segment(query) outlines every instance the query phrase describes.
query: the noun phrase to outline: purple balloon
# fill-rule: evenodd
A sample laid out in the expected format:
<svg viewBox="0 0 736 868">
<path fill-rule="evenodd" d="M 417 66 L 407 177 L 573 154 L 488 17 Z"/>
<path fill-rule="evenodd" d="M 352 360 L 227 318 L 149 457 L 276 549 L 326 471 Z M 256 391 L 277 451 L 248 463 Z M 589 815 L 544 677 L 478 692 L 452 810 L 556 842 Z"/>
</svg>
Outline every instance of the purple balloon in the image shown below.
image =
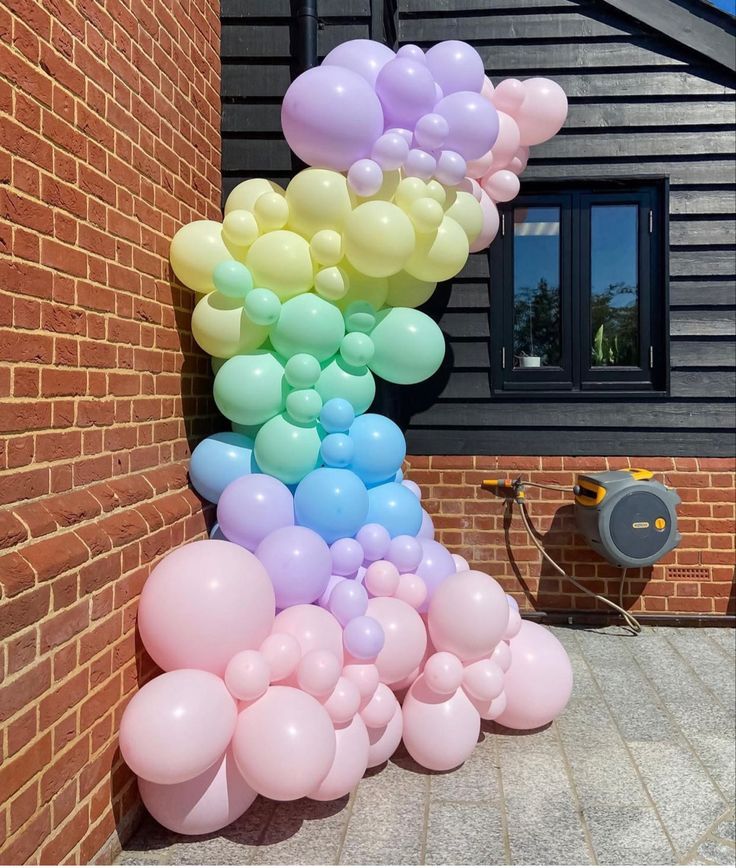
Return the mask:
<svg viewBox="0 0 736 868">
<path fill-rule="evenodd" d="M 391 540 L 388 551 L 386 555 L 386 559 L 396 566 L 400 573 L 407 573 L 414 572 L 422 560 L 423 556 L 423 551 L 421 543 L 416 537 L 405 535 L 399 535 Z"/>
<path fill-rule="evenodd" d="M 384 170 L 394 170 L 400 168 L 403 164 L 409 152 L 409 146 L 404 138 L 401 134 L 394 132 L 388 132 L 378 138 L 373 147 L 371 154 L 371 158 Z"/>
<path fill-rule="evenodd" d="M 281 119 L 283 132 L 291 149 L 308 165 L 345 171 L 356 161 L 369 156 L 374 142 L 383 133 L 384 121 L 380 103 L 370 84 L 358 74 L 340 66 L 325 65 L 309 69 L 294 80 L 287 90 L 282 103 Z"/>
<path fill-rule="evenodd" d="M 332 560 L 332 569 L 333 573 L 341 576 L 350 576 L 354 575 L 362 564 L 364 559 L 364 552 L 362 546 L 356 539 L 348 538 L 342 538 L 337 540 L 331 545 L 330 549 Z"/>
<path fill-rule="evenodd" d="M 222 532 L 227 539 L 253 551 L 265 537 L 273 531 L 294 524 L 294 514 L 293 497 L 288 488 L 278 479 L 263 473 L 257 473 L 238 478 L 228 485 L 221 494 L 217 507 L 217 518 Z"/>
<path fill-rule="evenodd" d="M 374 86 L 378 73 L 382 67 L 396 56 L 393 51 L 381 43 L 366 39 L 356 39 L 342 43 L 334 48 L 323 60 L 322 65 L 335 65 L 349 69 L 364 78 L 370 85 Z"/>
<path fill-rule="evenodd" d="M 391 539 L 389 532 L 382 525 L 371 523 L 363 526 L 354 537 L 360 544 L 364 551 L 364 560 L 370 562 L 383 558 L 389 547 Z"/>
<path fill-rule="evenodd" d="M 383 173 L 380 165 L 372 159 L 361 159 L 352 164 L 348 172 L 347 179 L 349 186 L 358 196 L 367 197 L 374 195 L 380 188 L 383 182 Z"/>
<path fill-rule="evenodd" d="M 280 609 L 299 604 L 312 603 L 322 595 L 330 579 L 331 571 L 331 556 L 328 546 L 318 534 L 306 527 L 294 526 L 273 531 L 261 542 L 255 553 L 267 571 L 274 587 L 276 606 Z"/>
<path fill-rule="evenodd" d="M 369 660 L 374 658 L 379 654 L 383 647 L 385 639 L 383 629 L 378 621 L 370 616 L 363 615 L 352 619 L 346 624 L 343 634 L 343 643 L 345 648 L 354 658 L 362 660 Z"/>
<path fill-rule="evenodd" d="M 468 91 L 461 91 L 445 96 L 435 107 L 435 112 L 441 115 L 448 121 L 449 133 L 444 145 L 446 149 L 457 152 L 466 160 L 478 159 L 490 150 L 497 138 L 499 126 L 498 115 L 494 106 L 484 97 L 477 93 Z"/>
<path fill-rule="evenodd" d="M 430 600 L 435 590 L 446 577 L 456 573 L 455 562 L 450 552 L 439 543 L 433 540 L 421 539 L 423 555 L 422 559 L 415 572 L 423 579 L 427 588 L 427 598 L 419 609 L 420 613 L 428 610 Z"/>
<path fill-rule="evenodd" d="M 449 126 L 445 118 L 438 114 L 431 112 L 419 118 L 415 127 L 414 134 L 416 142 L 420 148 L 429 149 L 441 148 L 449 132 Z"/>
<path fill-rule="evenodd" d="M 328 609 L 329 605 L 329 599 L 332 591 L 337 584 L 344 580 L 343 576 L 333 574 L 328 581 L 327 586 L 317 601 L 318 605 L 323 608 Z"/>
<path fill-rule="evenodd" d="M 446 95 L 460 91 L 469 91 L 480 93 L 484 81 L 485 73 L 483 60 L 475 49 L 467 43 L 455 40 L 448 40 L 436 44 L 428 50 L 425 56 L 425 61 L 434 78 Z"/>
<path fill-rule="evenodd" d="M 423 150 L 414 148 L 409 151 L 407 158 L 404 164 L 404 172 L 407 177 L 416 177 L 425 180 L 429 180 L 435 172 L 436 166 L 436 160 L 432 155 Z"/>
<path fill-rule="evenodd" d="M 402 137 L 406 142 L 408 146 L 411 146 L 413 142 L 413 132 L 407 129 L 399 127 L 386 129 L 386 133 L 396 134 Z"/>
<path fill-rule="evenodd" d="M 407 44 L 398 49 L 397 54 L 398 57 L 405 57 L 414 60 L 415 62 L 424 63 L 425 61 L 425 53 L 419 46 L 412 44 Z"/>
<path fill-rule="evenodd" d="M 422 540 L 434 540 L 435 532 L 434 525 L 431 517 L 426 510 L 422 509 L 422 524 L 418 533 L 417 532 L 417 537 Z"/>
<path fill-rule="evenodd" d="M 408 58 L 398 57 L 385 65 L 378 74 L 375 85 L 375 90 L 382 107 L 386 125 L 413 128 L 420 117 L 433 109 L 435 101 L 434 79 L 425 65 Z"/>
<path fill-rule="evenodd" d="M 416 483 L 411 480 L 403 479 L 400 483 L 413 492 L 417 498 L 421 500 L 421 489 Z"/>
<path fill-rule="evenodd" d="M 352 620 L 365 614 L 368 604 L 368 594 L 362 583 L 349 579 L 345 579 L 335 585 L 330 594 L 328 606 L 329 610 L 344 628 Z"/>
<path fill-rule="evenodd" d="M 437 161 L 435 176 L 440 182 L 449 186 L 454 186 L 460 183 L 464 179 L 467 169 L 467 164 L 461 155 L 453 151 L 447 150 L 442 150 Z"/>
</svg>

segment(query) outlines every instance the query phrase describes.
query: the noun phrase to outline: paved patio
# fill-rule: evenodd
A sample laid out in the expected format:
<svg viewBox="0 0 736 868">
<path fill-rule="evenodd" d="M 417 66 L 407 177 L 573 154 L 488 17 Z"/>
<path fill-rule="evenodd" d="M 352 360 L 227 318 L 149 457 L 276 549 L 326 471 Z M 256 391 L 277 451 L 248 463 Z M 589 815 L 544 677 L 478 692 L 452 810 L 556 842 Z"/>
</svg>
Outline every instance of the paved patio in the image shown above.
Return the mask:
<svg viewBox="0 0 736 868">
<path fill-rule="evenodd" d="M 363 780 L 351 798 L 325 804 L 308 801 L 276 803 L 260 798 L 243 818 L 216 835 L 188 839 L 169 833 L 148 818 L 117 861 L 126 864 L 734 864 L 734 763 L 735 641 L 733 629 L 646 628 L 636 639 L 615 628 L 595 630 L 558 628 L 554 631 L 569 652 L 575 672 L 575 691 L 566 712 L 552 727 L 519 736 L 488 725 L 474 754 L 462 768 L 447 774 L 427 774 L 401 753 Z"/>
</svg>

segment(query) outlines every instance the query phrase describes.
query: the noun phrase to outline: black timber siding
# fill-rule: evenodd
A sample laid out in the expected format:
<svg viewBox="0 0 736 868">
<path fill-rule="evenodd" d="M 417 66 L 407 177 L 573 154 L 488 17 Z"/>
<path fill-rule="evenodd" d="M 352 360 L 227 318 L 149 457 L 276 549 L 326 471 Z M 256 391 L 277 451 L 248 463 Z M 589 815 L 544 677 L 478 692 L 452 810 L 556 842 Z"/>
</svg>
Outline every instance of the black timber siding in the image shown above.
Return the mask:
<svg viewBox="0 0 736 868">
<path fill-rule="evenodd" d="M 425 47 L 441 39 L 456 38 L 471 42 L 483 56 L 490 79 L 544 75 L 559 81 L 569 95 L 571 113 L 561 134 L 536 149 L 522 180 L 565 180 L 652 176 L 670 179 L 669 260 L 670 395 L 664 399 L 607 399 L 493 400 L 489 388 L 489 318 L 494 312 L 488 253 L 474 254 L 460 276 L 440 288 L 427 308 L 439 321 L 449 344 L 444 366 L 430 382 L 412 388 L 380 387 L 376 407 L 404 425 L 412 453 L 730 455 L 734 454 L 734 398 L 736 391 L 735 203 L 734 78 L 724 67 L 604 3 L 587 0 L 399 0 L 396 24 L 399 44 L 413 42 Z M 293 53 L 289 2 L 282 0 L 223 1 L 223 178 L 225 194 L 241 179 L 261 175 L 285 182 L 296 167 L 279 132 L 279 102 L 289 82 Z M 341 40 L 372 35 L 370 0 L 320 0 L 320 58 Z M 698 7 L 696 0 L 677 7 Z"/>
</svg>

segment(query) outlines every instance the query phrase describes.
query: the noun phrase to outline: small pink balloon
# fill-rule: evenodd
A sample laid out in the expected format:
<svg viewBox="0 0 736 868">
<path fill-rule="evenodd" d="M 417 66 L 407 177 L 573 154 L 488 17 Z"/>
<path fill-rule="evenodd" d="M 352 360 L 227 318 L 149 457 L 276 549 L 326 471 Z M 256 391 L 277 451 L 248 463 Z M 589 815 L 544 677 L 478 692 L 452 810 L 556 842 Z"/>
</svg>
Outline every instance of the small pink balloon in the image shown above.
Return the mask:
<svg viewBox="0 0 736 868">
<path fill-rule="evenodd" d="M 362 159 L 353 163 L 348 171 L 347 178 L 348 184 L 354 193 L 362 197 L 368 197 L 374 195 L 380 188 L 383 182 L 383 172 L 380 165 L 372 159 Z"/>
<path fill-rule="evenodd" d="M 422 659 L 427 645 L 427 636 L 424 623 L 417 611 L 403 601 L 389 597 L 375 597 L 369 601 L 367 614 L 376 620 L 382 627 L 385 639 L 383 647 L 375 661 L 382 682 L 389 685 L 404 678 L 418 666 Z"/>
<path fill-rule="evenodd" d="M 439 695 L 454 694 L 463 682 L 464 670 L 462 662 L 454 655 L 447 652 L 437 652 L 428 659 L 425 665 L 423 674 L 426 686 Z"/>
<path fill-rule="evenodd" d="M 355 685 L 359 692 L 361 702 L 369 700 L 373 695 L 379 683 L 379 673 L 375 664 L 351 663 L 343 667 L 343 675 Z"/>
<path fill-rule="evenodd" d="M 466 173 L 469 178 L 478 179 L 490 173 L 494 159 L 493 151 L 489 150 L 484 155 L 477 159 L 467 161 L 466 168 Z"/>
<path fill-rule="evenodd" d="M 467 168 L 467 164 L 465 160 L 461 155 L 454 151 L 448 150 L 442 150 L 438 158 L 434 176 L 443 184 L 450 186 L 455 186 L 460 183 L 466 174 Z"/>
<path fill-rule="evenodd" d="M 397 701 L 393 715 L 386 727 L 374 728 L 367 728 L 369 739 L 368 767 L 372 768 L 385 762 L 392 756 L 398 747 L 402 737 L 403 725 L 403 717 L 401 707 Z"/>
<path fill-rule="evenodd" d="M 545 78 L 537 77 L 523 81 L 525 96 L 523 101 L 513 114 L 519 127 L 521 144 L 528 145 L 539 144 L 553 137 L 563 127 L 568 111 L 568 102 L 564 90 L 555 82 Z"/>
<path fill-rule="evenodd" d="M 511 657 L 512 657 L 509 643 L 505 641 L 501 641 L 493 650 L 490 659 L 498 665 L 504 673 L 507 672 L 511 664 Z"/>
<path fill-rule="evenodd" d="M 404 744 L 414 760 L 426 768 L 436 771 L 445 771 L 459 766 L 469 757 L 476 745 L 480 729 L 480 715 L 463 690 L 459 689 L 449 697 L 439 697 L 427 684 L 424 676 L 420 676 L 412 686 L 404 699 L 402 711 L 404 720 L 403 733 Z"/>
<path fill-rule="evenodd" d="M 355 716 L 348 723 L 335 727 L 336 749 L 334 759 L 329 771 L 318 787 L 309 793 L 309 798 L 319 801 L 333 801 L 347 795 L 356 787 L 366 771 L 369 751 L 369 738 L 365 725 L 359 716 Z"/>
<path fill-rule="evenodd" d="M 413 608 L 419 610 L 427 599 L 427 587 L 423 580 L 415 574 L 411 573 L 405 573 L 400 576 L 399 584 L 393 596 L 398 599 L 402 600 Z"/>
<path fill-rule="evenodd" d="M 506 168 L 515 155 L 520 145 L 520 136 L 519 127 L 511 116 L 504 112 L 498 111 L 499 131 L 498 136 L 491 150 L 493 157 L 493 170 L 497 171 Z"/>
<path fill-rule="evenodd" d="M 415 537 L 407 535 L 400 535 L 392 538 L 386 557 L 386 559 L 396 566 L 401 573 L 410 572 L 414 571 L 422 560 L 423 554 L 422 548 L 420 543 Z"/>
<path fill-rule="evenodd" d="M 413 481 L 408 479 L 404 479 L 401 483 L 403 486 L 408 488 L 414 493 L 417 498 L 421 500 L 422 495 L 420 487 Z"/>
<path fill-rule="evenodd" d="M 301 657 L 301 649 L 299 643 L 295 637 L 287 633 L 273 633 L 261 643 L 260 651 L 269 667 L 272 681 L 276 682 L 285 679 L 295 671 Z"/>
<path fill-rule="evenodd" d="M 476 179 L 466 177 L 458 186 L 458 191 L 470 193 L 479 203 L 483 194 L 482 189 Z"/>
<path fill-rule="evenodd" d="M 285 632 L 296 638 L 300 646 L 302 655 L 314 650 L 325 650 L 331 652 L 342 664 L 343 656 L 342 628 L 333 615 L 320 607 L 308 604 L 301 604 L 285 609 L 277 615 L 274 621 L 274 632 Z"/>
<path fill-rule="evenodd" d="M 524 100 L 526 93 L 523 83 L 519 79 L 509 78 L 501 81 L 495 88 L 491 96 L 491 100 L 499 111 L 502 111 L 513 116 L 519 108 Z"/>
<path fill-rule="evenodd" d="M 335 689 L 341 674 L 341 661 L 333 654 L 324 650 L 317 649 L 308 652 L 303 656 L 297 668 L 297 682 L 300 688 L 311 695 L 319 697 L 326 697 Z"/>
<path fill-rule="evenodd" d="M 510 606 L 509 619 L 507 627 L 503 637 L 506 640 L 510 640 L 516 636 L 521 629 L 522 621 L 520 614 L 518 610 Z"/>
<path fill-rule="evenodd" d="M 417 148 L 413 148 L 409 151 L 403 167 L 405 177 L 417 177 L 423 180 L 429 180 L 435 172 L 437 163 L 434 157 L 426 151 Z"/>
<path fill-rule="evenodd" d="M 156 821 L 169 830 L 185 835 L 207 835 L 225 827 L 236 820 L 250 807 L 257 795 L 240 774 L 231 751 L 229 749 L 222 758 L 201 774 L 189 780 L 176 784 L 157 784 L 139 777 L 138 788 L 144 805 Z"/>
<path fill-rule="evenodd" d="M 462 572 L 471 569 L 466 559 L 460 555 L 452 554 L 453 559 L 455 562 L 456 568 L 456 572 Z"/>
<path fill-rule="evenodd" d="M 483 84 L 481 90 L 481 94 L 489 101 L 493 102 L 494 86 L 488 76 L 484 76 Z"/>
<path fill-rule="evenodd" d="M 478 711 L 482 719 L 490 721 L 497 719 L 506 710 L 507 701 L 505 693 L 501 692 L 497 697 L 489 701 L 480 700 L 470 697 L 474 705 Z"/>
<path fill-rule="evenodd" d="M 323 704 L 334 724 L 343 724 L 349 722 L 358 712 L 361 702 L 361 696 L 357 686 L 347 677 L 340 676 L 332 692 L 323 702 Z"/>
<path fill-rule="evenodd" d="M 394 714 L 397 701 L 391 689 L 386 684 L 379 684 L 373 696 L 364 706 L 360 711 L 360 715 L 367 726 L 373 728 L 379 728 L 387 725 Z"/>
<path fill-rule="evenodd" d="M 485 191 L 481 189 L 481 196 L 480 203 L 483 214 L 483 221 L 480 234 L 470 246 L 470 252 L 477 252 L 486 248 L 490 244 L 497 234 L 500 224 L 500 217 L 496 206 Z"/>
<path fill-rule="evenodd" d="M 490 659 L 483 659 L 465 667 L 462 682 L 463 687 L 471 698 L 486 702 L 490 702 L 502 693 L 504 682 L 504 674 L 500 667 Z"/>
<path fill-rule="evenodd" d="M 493 172 L 482 179 L 482 186 L 484 190 L 494 202 L 506 202 L 511 200 L 517 196 L 520 188 L 520 183 L 517 175 L 506 169 Z"/>
<path fill-rule="evenodd" d="M 366 570 L 363 583 L 370 593 L 376 597 L 381 596 L 392 596 L 398 586 L 400 576 L 399 571 L 395 565 L 387 560 L 380 560 L 372 563 Z"/>
<path fill-rule="evenodd" d="M 376 140 L 371 153 L 371 158 L 384 170 L 396 170 L 402 166 L 408 155 L 411 138 L 408 143 L 402 135 L 397 132 L 387 132 Z"/>
<path fill-rule="evenodd" d="M 232 695 L 241 701 L 252 701 L 263 695 L 268 688 L 271 676 L 270 668 L 263 654 L 253 650 L 248 650 L 237 653 L 229 662 L 224 675 L 225 684 Z"/>
</svg>

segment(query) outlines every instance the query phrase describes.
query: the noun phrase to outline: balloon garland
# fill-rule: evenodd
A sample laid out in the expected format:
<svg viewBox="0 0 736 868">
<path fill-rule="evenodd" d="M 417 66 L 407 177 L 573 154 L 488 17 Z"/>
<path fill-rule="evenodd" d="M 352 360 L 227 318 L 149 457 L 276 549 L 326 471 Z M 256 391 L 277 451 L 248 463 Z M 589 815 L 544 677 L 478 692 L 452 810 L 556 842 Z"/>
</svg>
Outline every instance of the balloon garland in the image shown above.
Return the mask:
<svg viewBox="0 0 736 868">
<path fill-rule="evenodd" d="M 177 278 L 199 296 L 191 321 L 194 339 L 213 359 L 215 403 L 234 429 L 204 439 L 191 454 L 192 487 L 217 506 L 217 524 L 209 540 L 190 543 L 170 553 L 152 570 L 140 597 L 138 625 L 145 648 L 164 672 L 141 688 L 125 709 L 120 728 L 121 755 L 139 778 L 141 797 L 152 815 L 166 827 L 185 834 L 209 834 L 245 812 L 255 798 L 332 800 L 351 792 L 365 771 L 389 759 L 402 738 L 410 754 L 427 769 L 444 770 L 460 765 L 474 749 L 482 718 L 523 730 L 546 724 L 563 710 L 573 685 L 565 649 L 547 629 L 521 619 L 516 604 L 495 581 L 434 540 L 434 529 L 417 485 L 401 476 L 407 443 L 393 421 L 368 411 L 375 395 L 374 374 L 398 385 L 421 382 L 438 370 L 446 347 L 436 322 L 416 309 L 494 237 L 500 223 L 495 203 L 514 198 L 530 149 L 561 129 L 568 103 L 560 87 L 547 79 L 504 80 L 494 89 L 475 50 L 461 41 L 441 42 L 425 52 L 409 44 L 395 53 L 379 43 L 357 39 L 341 45 L 291 84 L 282 103 L 282 127 L 290 147 L 308 166 L 284 188 L 264 179 L 245 180 L 229 194 L 222 222 L 198 220 L 180 229 L 171 242 L 170 260 Z"/>
</svg>

